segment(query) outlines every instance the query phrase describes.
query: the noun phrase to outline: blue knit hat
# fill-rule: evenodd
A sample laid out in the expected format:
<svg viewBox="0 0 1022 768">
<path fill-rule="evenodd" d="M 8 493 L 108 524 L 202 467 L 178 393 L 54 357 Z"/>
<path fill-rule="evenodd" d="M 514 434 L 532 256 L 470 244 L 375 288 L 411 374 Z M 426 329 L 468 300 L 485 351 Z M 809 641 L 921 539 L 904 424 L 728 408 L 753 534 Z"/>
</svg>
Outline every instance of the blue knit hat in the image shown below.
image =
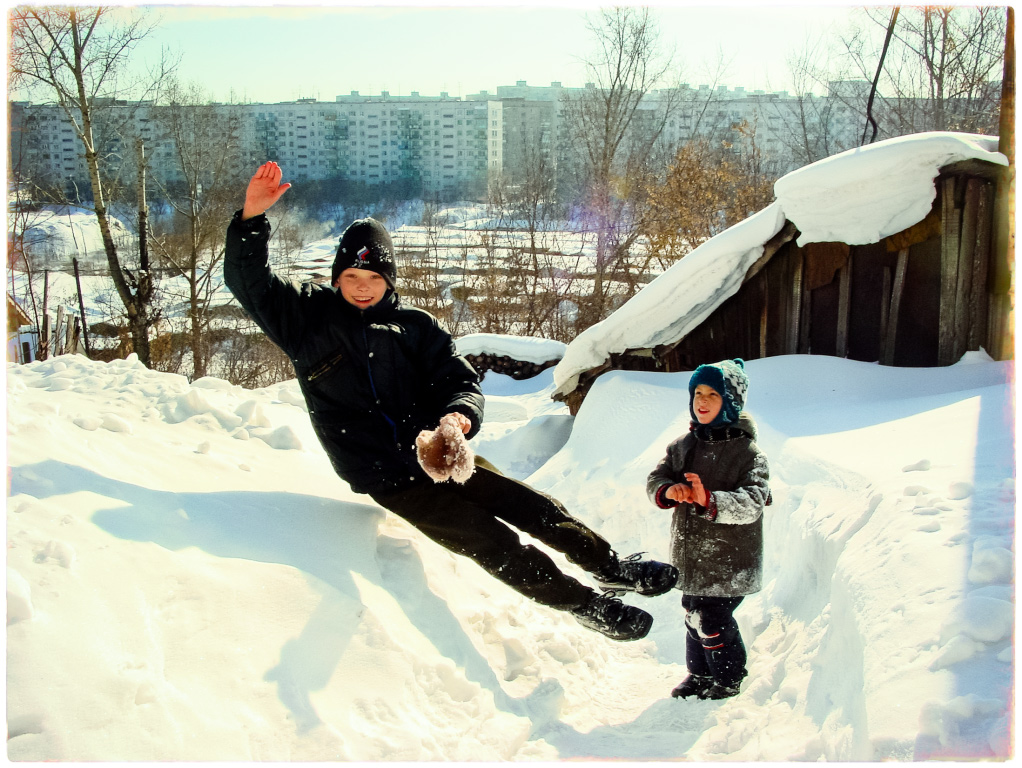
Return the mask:
<svg viewBox="0 0 1022 768">
<path fill-rule="evenodd" d="M 700 385 L 707 385 L 719 393 L 723 402 L 721 411 L 708 426 L 715 427 L 736 423 L 744 406 L 749 383 L 749 378 L 744 369 L 744 362 L 740 357 L 733 360 L 726 360 L 713 364 L 700 365 L 692 374 L 689 381 L 690 405 L 690 412 L 693 422 L 699 423 L 692 404 L 696 387 Z"/>
</svg>

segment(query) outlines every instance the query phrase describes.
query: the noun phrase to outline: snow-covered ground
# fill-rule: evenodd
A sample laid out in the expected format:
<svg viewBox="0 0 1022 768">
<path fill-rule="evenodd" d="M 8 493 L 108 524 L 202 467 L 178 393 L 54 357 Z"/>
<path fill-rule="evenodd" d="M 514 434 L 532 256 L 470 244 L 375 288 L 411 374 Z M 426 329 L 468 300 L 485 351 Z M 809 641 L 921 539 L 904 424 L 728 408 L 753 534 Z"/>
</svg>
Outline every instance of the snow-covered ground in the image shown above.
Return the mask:
<svg viewBox="0 0 1022 768">
<path fill-rule="evenodd" d="M 1013 368 L 976 355 L 945 369 L 895 369 L 831 358 L 793 356 L 752 361 L 749 406 L 772 464 L 774 504 L 767 509 L 766 588 L 736 611 L 749 652 L 749 675 L 738 698 L 720 702 L 677 701 L 668 694 L 685 673 L 680 593 L 633 601 L 654 613 L 655 627 L 645 640 L 619 644 L 584 629 L 568 616 L 527 601 L 461 557 L 450 554 L 336 479 L 315 440 L 294 381 L 253 392 L 219 381 L 150 372 L 133 360 L 97 364 L 75 356 L 8 368 L 8 757 L 15 760 L 552 760 L 598 758 L 711 761 L 853 760 L 1010 757 L 1012 748 L 1014 507 Z M 644 499 L 644 479 L 670 440 L 686 429 L 686 374 L 616 372 L 600 377 L 575 419 L 548 397 L 554 386 L 551 371 L 525 383 L 488 375 L 487 424 L 474 442 L 478 453 L 561 500 L 623 552 L 667 553 L 668 515 Z"/>
</svg>

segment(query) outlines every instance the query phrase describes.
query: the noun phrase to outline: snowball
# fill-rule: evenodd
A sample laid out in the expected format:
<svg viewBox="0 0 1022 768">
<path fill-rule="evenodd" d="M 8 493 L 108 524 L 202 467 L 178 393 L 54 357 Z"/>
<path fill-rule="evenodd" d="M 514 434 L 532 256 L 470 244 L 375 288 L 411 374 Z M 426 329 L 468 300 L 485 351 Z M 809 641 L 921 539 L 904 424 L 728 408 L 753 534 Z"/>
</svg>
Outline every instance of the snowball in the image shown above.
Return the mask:
<svg viewBox="0 0 1022 768">
<path fill-rule="evenodd" d="M 991 547 L 981 540 L 977 540 L 974 544 L 971 564 L 968 573 L 969 582 L 976 583 L 1007 582 L 1011 579 L 1013 559 L 1011 551 L 1001 547 Z"/>
<path fill-rule="evenodd" d="M 113 414 L 105 414 L 102 418 L 102 427 L 112 432 L 131 434 L 133 430 L 129 422 L 122 418 Z"/>
<path fill-rule="evenodd" d="M 284 403 L 302 408 L 307 410 L 307 405 L 303 396 L 295 381 L 291 381 L 278 386 L 277 399 Z"/>
<path fill-rule="evenodd" d="M 962 500 L 971 496 L 973 492 L 973 487 L 972 483 L 961 481 L 950 483 L 948 491 L 948 498 L 952 500 Z"/>
<path fill-rule="evenodd" d="M 224 429 L 231 430 L 241 425 L 242 420 L 237 416 L 217 408 L 208 402 L 198 390 L 191 388 L 184 394 L 172 397 L 163 403 L 163 415 L 168 423 L 180 423 L 194 416 L 205 414 L 212 414 Z"/>
<path fill-rule="evenodd" d="M 254 400 L 248 400 L 237 407 L 234 412 L 241 419 L 244 424 L 255 427 L 272 427 L 270 420 L 266 416 L 261 404 Z"/>
<path fill-rule="evenodd" d="M 929 668 L 935 671 L 971 658 L 977 653 L 985 649 L 984 645 L 962 635 L 956 635 L 949 640 L 939 652 Z"/>
<path fill-rule="evenodd" d="M 206 376 L 198 379 L 192 382 L 192 386 L 205 389 L 228 392 L 234 390 L 234 385 L 227 381 L 218 378 Z"/>
<path fill-rule="evenodd" d="M 962 634 L 985 643 L 995 643 L 1010 635 L 1014 616 L 1014 608 L 1011 602 L 986 596 L 968 596 L 952 610 L 951 615 L 942 627 L 941 640 L 949 639 L 955 635 Z"/>
<path fill-rule="evenodd" d="M 103 425 L 103 420 L 96 416 L 80 416 L 73 419 L 73 424 L 86 431 L 94 431 Z"/>
<path fill-rule="evenodd" d="M 301 450 L 303 446 L 299 437 L 290 426 L 284 426 L 269 432 L 265 432 L 261 430 L 252 431 L 251 435 L 262 440 L 274 449 L 283 450 Z"/>
<path fill-rule="evenodd" d="M 902 472 L 921 471 L 926 471 L 930 469 L 932 465 L 930 459 L 920 459 L 922 460 L 906 466 L 902 468 Z"/>
<path fill-rule="evenodd" d="M 69 544 L 59 541 L 51 540 L 40 550 L 36 552 L 35 561 L 41 563 L 51 559 L 55 560 L 64 568 L 71 568 L 75 559 L 75 551 Z"/>
<path fill-rule="evenodd" d="M 62 391 L 72 389 L 76 383 L 73 379 L 65 377 L 53 377 L 42 380 L 34 386 L 54 391 Z"/>
</svg>

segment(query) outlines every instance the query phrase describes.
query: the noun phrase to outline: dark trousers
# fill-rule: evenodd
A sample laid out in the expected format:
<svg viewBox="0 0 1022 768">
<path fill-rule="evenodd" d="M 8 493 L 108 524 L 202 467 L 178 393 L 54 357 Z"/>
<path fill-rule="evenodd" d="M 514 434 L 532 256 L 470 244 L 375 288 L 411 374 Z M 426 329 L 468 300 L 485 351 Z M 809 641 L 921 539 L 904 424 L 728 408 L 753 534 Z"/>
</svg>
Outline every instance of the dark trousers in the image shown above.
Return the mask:
<svg viewBox="0 0 1022 768">
<path fill-rule="evenodd" d="M 509 524 L 564 554 L 570 562 L 590 572 L 597 572 L 612 561 L 612 550 L 608 542 L 572 516 L 558 501 L 518 481 L 503 475 L 481 457 L 477 457 L 475 472 L 464 485 L 451 482 L 421 484 L 401 492 L 372 497 L 382 506 L 403 518 L 427 536 L 451 551 L 471 558 L 496 578 L 537 602 L 559 609 L 570 609 L 586 602 L 595 594 L 591 588 L 562 573 L 550 557 L 538 548 L 524 544 Z"/>
<path fill-rule="evenodd" d="M 712 678 L 723 685 L 737 686 L 747 674 L 746 666 L 747 654 L 733 613 L 744 597 L 716 597 L 683 595 L 682 604 L 686 611 L 686 663 L 690 674 Z"/>
</svg>

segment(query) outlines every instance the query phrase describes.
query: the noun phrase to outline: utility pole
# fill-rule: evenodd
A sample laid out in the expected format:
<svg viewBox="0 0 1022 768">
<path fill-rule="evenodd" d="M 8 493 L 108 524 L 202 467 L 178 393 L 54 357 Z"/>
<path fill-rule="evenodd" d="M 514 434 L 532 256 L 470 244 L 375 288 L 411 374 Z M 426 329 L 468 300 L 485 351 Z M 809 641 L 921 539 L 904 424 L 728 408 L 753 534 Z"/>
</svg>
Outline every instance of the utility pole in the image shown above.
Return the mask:
<svg viewBox="0 0 1022 768">
<path fill-rule="evenodd" d="M 1008 5 L 1007 14 L 999 130 L 999 151 L 1007 157 L 1009 164 L 1001 172 L 994 203 L 994 246 L 992 254 L 990 340 L 993 347 L 992 356 L 999 360 L 1011 359 L 1014 354 L 1014 316 L 1015 198 L 1015 162 L 1014 143 L 1015 121 L 1015 75 L 1014 8 Z"/>
</svg>

